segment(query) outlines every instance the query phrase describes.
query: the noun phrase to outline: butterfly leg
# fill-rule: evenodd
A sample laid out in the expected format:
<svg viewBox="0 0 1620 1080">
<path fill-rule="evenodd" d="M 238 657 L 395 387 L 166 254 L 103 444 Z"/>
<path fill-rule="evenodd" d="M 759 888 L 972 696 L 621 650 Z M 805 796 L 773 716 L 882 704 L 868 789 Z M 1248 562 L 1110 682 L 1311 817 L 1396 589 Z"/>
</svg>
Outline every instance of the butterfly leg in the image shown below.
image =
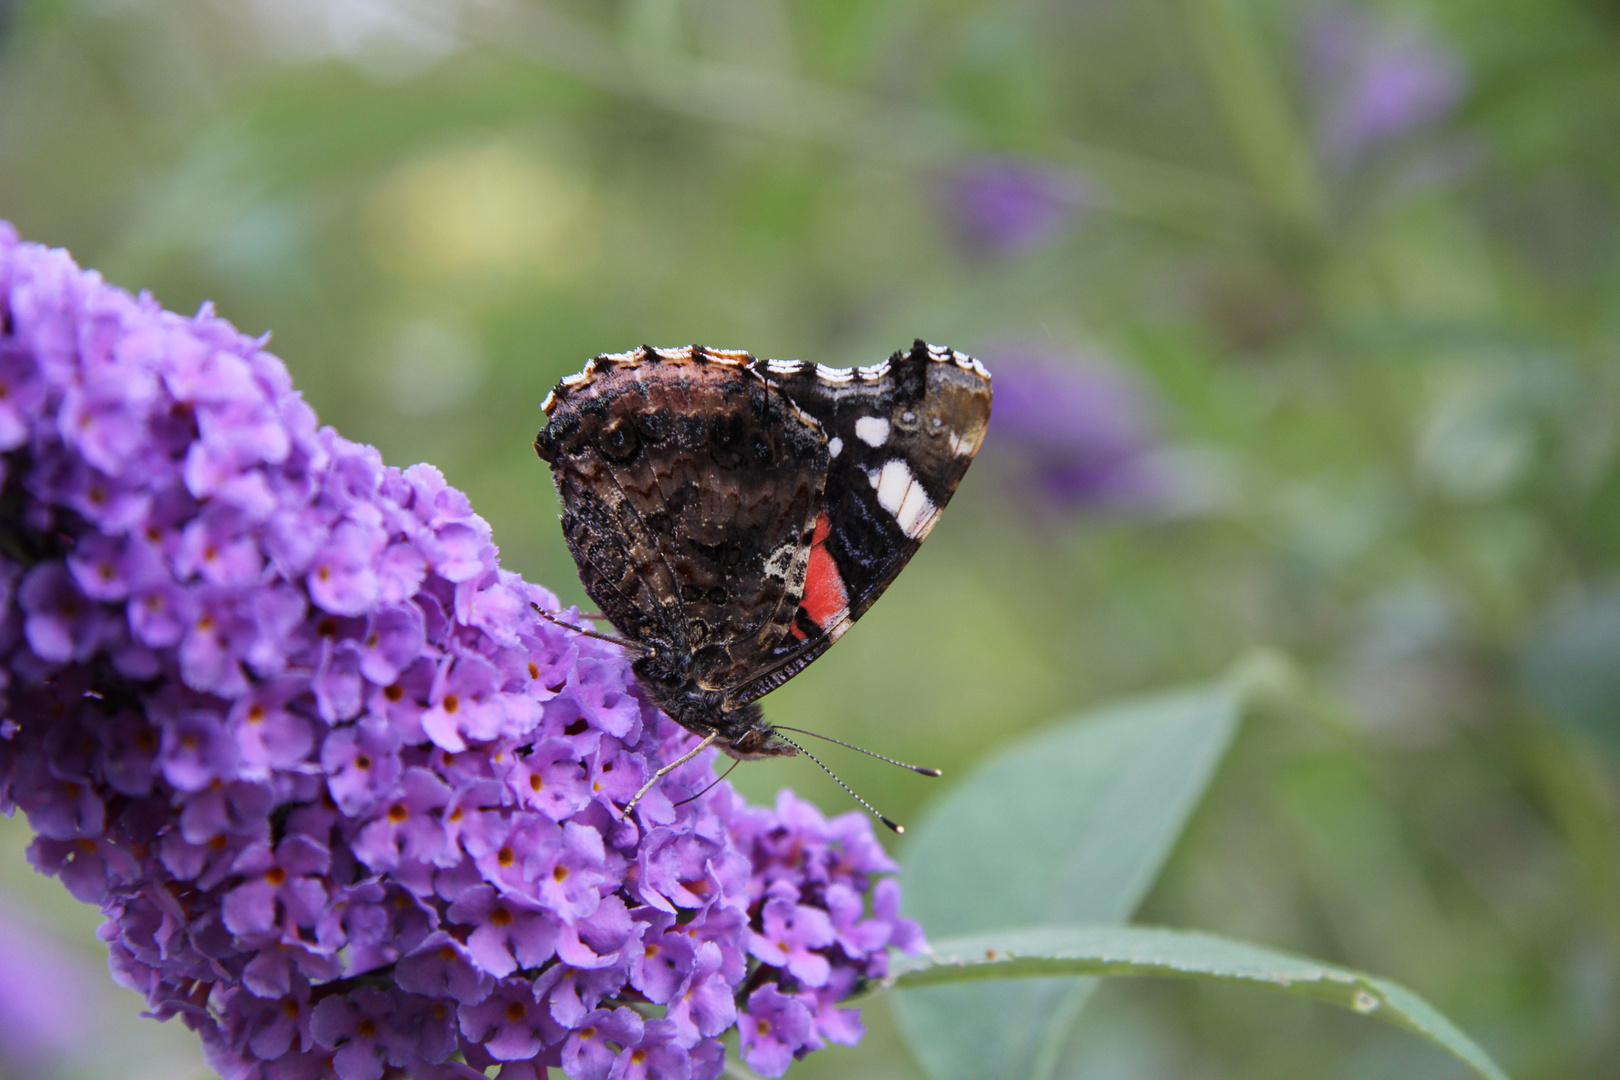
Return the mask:
<svg viewBox="0 0 1620 1080">
<path fill-rule="evenodd" d="M 689 751 L 673 762 L 659 768 L 652 777 L 648 779 L 626 805 L 624 811 L 626 818 L 644 795 L 664 776 L 693 758 L 716 741 L 719 737 L 719 732 L 715 731 L 708 735 Z"/>
<path fill-rule="evenodd" d="M 566 630 L 588 637 L 614 644 L 633 652 L 642 653 L 647 651 L 644 647 L 627 639 L 598 632 L 564 622 L 535 604 L 531 604 L 536 613 L 546 620 Z"/>
</svg>

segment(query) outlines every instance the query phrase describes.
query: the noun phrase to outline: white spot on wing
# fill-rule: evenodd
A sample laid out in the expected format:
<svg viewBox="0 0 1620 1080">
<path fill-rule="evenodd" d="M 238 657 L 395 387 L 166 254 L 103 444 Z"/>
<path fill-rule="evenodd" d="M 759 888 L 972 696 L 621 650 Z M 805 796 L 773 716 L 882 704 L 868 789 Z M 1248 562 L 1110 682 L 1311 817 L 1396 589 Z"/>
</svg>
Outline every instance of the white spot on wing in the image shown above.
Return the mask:
<svg viewBox="0 0 1620 1080">
<path fill-rule="evenodd" d="M 899 508 L 904 496 L 904 491 L 912 479 L 909 469 L 900 459 L 891 459 L 881 469 L 868 472 L 869 479 L 877 493 L 879 504 L 887 511 L 892 514 Z"/>
<path fill-rule="evenodd" d="M 839 437 L 833 436 L 828 442 L 828 449 L 830 458 L 837 458 L 843 449 L 843 440 Z"/>
<path fill-rule="evenodd" d="M 915 482 L 915 478 L 904 461 L 898 458 L 888 460 L 881 469 L 870 475 L 880 506 L 891 514 L 897 513 L 903 503 L 907 491 Z"/>
<path fill-rule="evenodd" d="M 952 431 L 950 435 L 950 444 L 952 452 L 959 456 L 971 456 L 975 450 L 974 442 Z"/>
<path fill-rule="evenodd" d="M 782 375 L 788 375 L 795 374 L 802 370 L 804 365 L 802 361 L 794 360 L 773 360 L 767 361 L 767 369 L 771 374 Z"/>
<path fill-rule="evenodd" d="M 886 377 L 890 371 L 890 363 L 886 360 L 876 365 L 861 367 L 856 370 L 860 379 L 867 381 L 875 381 Z"/>
<path fill-rule="evenodd" d="M 543 412 L 549 416 L 558 401 L 554 390 L 548 393 L 541 406 Z"/>
<path fill-rule="evenodd" d="M 920 540 L 930 529 L 937 514 L 935 507 L 904 461 L 897 457 L 885 463 L 882 469 L 867 473 L 875 490 L 879 505 L 893 516 L 904 534 L 910 538 Z"/>
<path fill-rule="evenodd" d="M 820 363 L 816 363 L 815 370 L 817 377 L 827 382 L 837 384 L 846 384 L 854 380 L 855 374 L 852 369 L 843 369 L 830 367 Z"/>
<path fill-rule="evenodd" d="M 935 507 L 927 496 L 920 484 L 914 482 L 907 490 L 905 498 L 895 516 L 900 528 L 909 538 L 920 540 L 927 534 L 937 516 Z"/>
<path fill-rule="evenodd" d="M 879 447 L 885 443 L 890 433 L 890 422 L 885 418 L 868 416 L 857 418 L 854 428 L 856 437 L 870 446 Z"/>
<path fill-rule="evenodd" d="M 582 385 L 590 379 L 592 374 L 591 368 L 588 364 L 587 367 L 579 372 L 561 379 L 561 383 L 564 387 L 573 388 Z"/>
</svg>

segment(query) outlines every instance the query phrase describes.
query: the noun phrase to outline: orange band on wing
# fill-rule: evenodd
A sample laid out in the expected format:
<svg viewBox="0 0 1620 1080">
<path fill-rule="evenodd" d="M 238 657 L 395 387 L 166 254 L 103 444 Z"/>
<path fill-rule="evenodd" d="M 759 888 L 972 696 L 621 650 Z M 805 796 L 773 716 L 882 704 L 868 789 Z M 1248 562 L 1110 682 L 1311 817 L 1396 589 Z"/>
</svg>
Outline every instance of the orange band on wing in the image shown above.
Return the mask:
<svg viewBox="0 0 1620 1080">
<path fill-rule="evenodd" d="M 836 564 L 823 544 L 831 529 L 827 515 L 824 511 L 816 518 L 805 581 L 805 589 L 801 606 L 812 622 L 824 629 L 847 608 L 848 600 L 847 592 Z"/>
</svg>

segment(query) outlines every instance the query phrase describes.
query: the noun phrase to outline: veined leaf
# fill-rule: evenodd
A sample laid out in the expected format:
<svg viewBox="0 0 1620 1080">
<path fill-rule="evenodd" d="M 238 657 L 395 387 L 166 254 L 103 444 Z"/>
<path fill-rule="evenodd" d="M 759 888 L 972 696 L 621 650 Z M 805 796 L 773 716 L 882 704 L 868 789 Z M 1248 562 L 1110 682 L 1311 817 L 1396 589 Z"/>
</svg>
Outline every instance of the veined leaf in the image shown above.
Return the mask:
<svg viewBox="0 0 1620 1080">
<path fill-rule="evenodd" d="M 1419 995 L 1393 982 L 1353 970 L 1213 934 L 1140 926 L 1042 926 L 993 931 L 932 942 L 929 955 L 898 960 L 889 982 L 903 989 L 984 980 L 1054 976 L 1149 976 L 1194 978 L 1247 984 L 1317 998 L 1412 1031 L 1452 1054 L 1486 1080 L 1509 1080 L 1483 1050 Z"/>
<path fill-rule="evenodd" d="M 954 788 L 920 821 L 902 859 L 906 912 L 936 938 L 1013 925 L 1125 922 L 1152 884 L 1220 760 L 1236 726 L 1241 695 L 1234 680 L 1201 689 L 1131 701 L 1091 712 L 1019 742 Z M 935 1080 L 1046 1079 L 1093 983 L 1066 978 L 913 989 L 895 998 L 901 1025 L 917 1058 Z"/>
</svg>

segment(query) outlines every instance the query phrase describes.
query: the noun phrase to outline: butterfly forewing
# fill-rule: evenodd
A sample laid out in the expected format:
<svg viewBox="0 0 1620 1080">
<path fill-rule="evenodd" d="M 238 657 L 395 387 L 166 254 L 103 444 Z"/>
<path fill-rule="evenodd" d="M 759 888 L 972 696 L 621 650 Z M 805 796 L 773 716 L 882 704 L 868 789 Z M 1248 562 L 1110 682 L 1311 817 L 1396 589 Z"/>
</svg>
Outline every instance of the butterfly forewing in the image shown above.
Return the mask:
<svg viewBox="0 0 1620 1080">
<path fill-rule="evenodd" d="M 782 684 L 820 655 L 873 604 L 925 539 L 964 475 L 983 438 L 990 412 L 991 386 L 988 374 L 976 359 L 919 343 L 870 368 L 843 369 L 776 361 L 767 362 L 767 370 L 797 406 L 819 423 L 828 441 L 829 461 L 823 506 L 817 516 L 804 594 L 789 637 L 777 643 L 757 674 L 736 692 L 738 700 L 753 700 Z"/>
</svg>

